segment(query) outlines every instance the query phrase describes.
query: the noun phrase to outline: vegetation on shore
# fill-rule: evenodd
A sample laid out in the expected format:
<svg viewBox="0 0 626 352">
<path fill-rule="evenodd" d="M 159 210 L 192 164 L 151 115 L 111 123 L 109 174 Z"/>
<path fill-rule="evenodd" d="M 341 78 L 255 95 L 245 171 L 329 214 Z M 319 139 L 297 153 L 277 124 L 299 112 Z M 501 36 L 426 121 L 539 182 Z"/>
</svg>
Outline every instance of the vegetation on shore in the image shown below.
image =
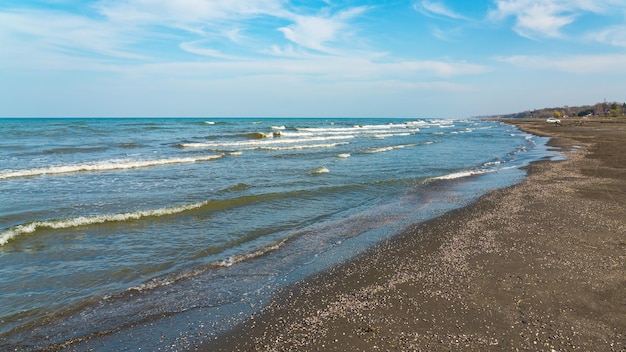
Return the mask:
<svg viewBox="0 0 626 352">
<path fill-rule="evenodd" d="M 594 116 L 599 117 L 620 117 L 626 115 L 626 103 L 610 102 L 605 101 L 594 105 L 570 106 L 547 108 L 532 110 L 509 114 L 484 116 L 490 118 L 545 118 L 554 117 L 558 118 L 577 117 L 590 117 Z"/>
</svg>

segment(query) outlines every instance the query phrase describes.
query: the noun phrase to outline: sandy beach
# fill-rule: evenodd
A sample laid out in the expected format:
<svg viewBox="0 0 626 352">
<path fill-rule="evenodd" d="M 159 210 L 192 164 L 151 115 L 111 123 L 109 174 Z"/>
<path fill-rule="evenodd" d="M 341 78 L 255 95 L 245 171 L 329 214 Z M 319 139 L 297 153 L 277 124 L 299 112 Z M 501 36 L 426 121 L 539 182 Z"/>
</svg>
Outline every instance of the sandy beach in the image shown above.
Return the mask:
<svg viewBox="0 0 626 352">
<path fill-rule="evenodd" d="M 528 168 L 529 176 L 523 183 L 489 193 L 473 204 L 433 220 L 407 229 L 404 233 L 345 264 L 284 290 L 267 308 L 228 334 L 207 342 L 197 349 L 207 351 L 604 351 L 626 351 L 626 120 L 618 120 L 564 121 L 562 126 L 549 125 L 542 120 L 507 120 L 527 132 L 552 138 L 550 144 L 563 152 L 568 160 L 537 162 Z"/>
</svg>

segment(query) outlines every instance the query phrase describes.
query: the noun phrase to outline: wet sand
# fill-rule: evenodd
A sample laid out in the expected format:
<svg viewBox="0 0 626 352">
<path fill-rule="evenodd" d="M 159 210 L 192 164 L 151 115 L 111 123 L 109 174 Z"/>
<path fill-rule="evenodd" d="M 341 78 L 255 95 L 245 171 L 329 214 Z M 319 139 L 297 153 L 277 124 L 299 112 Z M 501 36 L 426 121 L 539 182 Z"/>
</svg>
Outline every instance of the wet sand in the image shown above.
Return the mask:
<svg viewBox="0 0 626 352">
<path fill-rule="evenodd" d="M 428 222 L 407 229 L 403 234 L 336 268 L 288 288 L 264 310 L 228 334 L 207 342 L 197 349 L 207 351 L 510 351 L 521 350 L 544 351 L 626 351 L 626 119 L 587 121 L 583 126 L 571 120 L 560 126 L 549 125 L 542 120 L 507 120 L 528 132 L 552 137 L 550 145 L 561 148 L 568 160 L 537 162 L 528 168 L 529 176 L 523 183 L 485 195 L 478 202 Z"/>
</svg>

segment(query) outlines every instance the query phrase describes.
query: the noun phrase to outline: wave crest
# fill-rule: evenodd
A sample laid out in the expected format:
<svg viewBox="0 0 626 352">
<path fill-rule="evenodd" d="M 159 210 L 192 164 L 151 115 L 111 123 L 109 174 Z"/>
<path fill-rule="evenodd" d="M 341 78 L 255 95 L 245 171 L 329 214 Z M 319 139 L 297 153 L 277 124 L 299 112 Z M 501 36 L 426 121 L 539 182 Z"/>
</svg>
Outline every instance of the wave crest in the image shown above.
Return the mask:
<svg viewBox="0 0 626 352">
<path fill-rule="evenodd" d="M 179 164 L 209 161 L 217 159 L 224 155 L 210 155 L 208 156 L 202 156 L 162 159 L 123 161 L 105 161 L 89 163 L 64 165 L 60 165 L 22 170 L 6 171 L 0 173 L 0 180 L 14 178 L 38 176 L 54 174 L 63 174 L 85 172 L 95 172 L 128 169 L 144 168 L 164 165 Z"/>
<path fill-rule="evenodd" d="M 175 214 L 199 208 L 207 205 L 210 201 L 205 201 L 198 203 L 147 210 L 114 214 L 83 216 L 74 218 L 50 220 L 37 221 L 15 226 L 0 233 L 0 246 L 4 245 L 17 236 L 34 233 L 39 229 L 45 228 L 50 229 L 64 229 L 110 222 L 121 222 L 131 220 L 137 220 L 148 217 L 155 217 Z"/>
</svg>

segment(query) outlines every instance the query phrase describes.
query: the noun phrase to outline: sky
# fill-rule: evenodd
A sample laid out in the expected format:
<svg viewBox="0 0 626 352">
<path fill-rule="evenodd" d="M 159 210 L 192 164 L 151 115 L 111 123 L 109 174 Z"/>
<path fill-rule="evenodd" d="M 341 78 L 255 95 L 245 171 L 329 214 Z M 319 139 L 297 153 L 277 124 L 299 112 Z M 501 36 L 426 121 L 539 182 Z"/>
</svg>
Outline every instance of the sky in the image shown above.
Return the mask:
<svg viewBox="0 0 626 352">
<path fill-rule="evenodd" d="M 346 117 L 457 118 L 511 113 L 549 107 L 589 105 L 604 101 L 626 102 L 626 0 L 344 0 L 91 0 L 1 0 L 0 5 L 0 117 Z"/>
</svg>

